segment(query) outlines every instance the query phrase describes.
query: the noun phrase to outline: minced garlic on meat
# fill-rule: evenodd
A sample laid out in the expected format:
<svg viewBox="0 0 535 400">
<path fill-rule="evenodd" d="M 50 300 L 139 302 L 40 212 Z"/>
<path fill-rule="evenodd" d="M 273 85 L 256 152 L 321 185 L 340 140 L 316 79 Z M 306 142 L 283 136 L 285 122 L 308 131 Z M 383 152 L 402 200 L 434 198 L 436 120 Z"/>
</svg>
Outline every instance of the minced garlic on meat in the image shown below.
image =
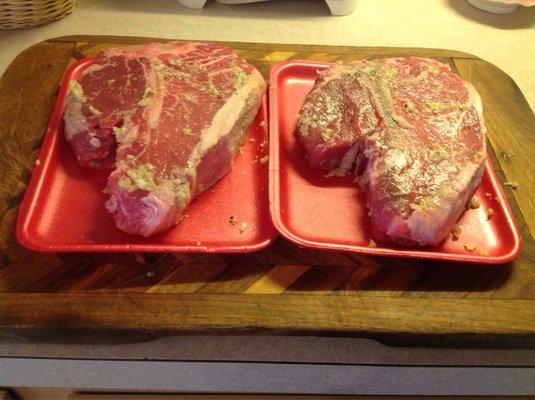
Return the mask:
<svg viewBox="0 0 535 400">
<path fill-rule="evenodd" d="M 327 128 L 322 132 L 322 136 L 321 134 L 323 141 L 325 141 L 326 142 L 330 140 L 333 134 L 333 130 L 329 128 Z"/>
<path fill-rule="evenodd" d="M 126 176 L 121 177 L 118 183 L 119 187 L 131 192 L 137 189 L 148 190 L 154 190 L 157 186 L 154 180 L 153 175 L 153 167 L 150 163 L 146 163 L 140 165 L 135 168 L 130 169 L 126 171 Z"/>
<path fill-rule="evenodd" d="M 475 209 L 479 208 L 481 204 L 480 200 L 478 196 L 474 195 L 470 201 L 469 206 L 469 208 L 474 209 Z"/>
<path fill-rule="evenodd" d="M 440 144 L 436 143 L 435 142 L 429 152 L 429 157 L 432 161 L 437 162 L 441 161 L 447 158 L 448 157 L 448 153 L 447 152 Z"/>
<path fill-rule="evenodd" d="M 79 83 L 75 80 L 70 80 L 69 83 L 69 93 L 77 100 L 81 102 L 85 102 L 86 98 L 84 94 L 83 89 Z"/>
<path fill-rule="evenodd" d="M 148 105 L 151 103 L 152 99 L 150 96 L 151 93 L 153 93 L 153 91 L 151 87 L 147 86 L 144 91 L 142 98 L 138 103 L 138 105 L 143 107 Z"/>
</svg>

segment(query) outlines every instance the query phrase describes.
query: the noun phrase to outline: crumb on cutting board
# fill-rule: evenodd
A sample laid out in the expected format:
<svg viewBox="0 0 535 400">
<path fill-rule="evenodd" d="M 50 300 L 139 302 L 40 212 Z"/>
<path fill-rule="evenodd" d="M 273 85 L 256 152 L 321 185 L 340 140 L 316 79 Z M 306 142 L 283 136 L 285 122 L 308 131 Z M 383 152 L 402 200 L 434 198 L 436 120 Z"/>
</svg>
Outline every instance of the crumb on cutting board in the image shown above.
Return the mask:
<svg viewBox="0 0 535 400">
<path fill-rule="evenodd" d="M 146 274 L 146 276 L 150 278 L 154 276 L 154 272 L 152 271 L 148 271 Z"/>
<path fill-rule="evenodd" d="M 482 248 L 479 253 L 480 255 L 484 256 L 488 256 L 489 254 L 489 250 L 486 248 Z"/>
<path fill-rule="evenodd" d="M 260 159 L 260 163 L 262 164 L 266 164 L 269 160 L 269 155 L 266 155 L 261 158 Z"/>
<path fill-rule="evenodd" d="M 134 256 L 135 261 L 140 264 L 146 264 L 146 261 L 143 255 L 139 253 L 135 253 Z"/>
<path fill-rule="evenodd" d="M 373 248 L 377 247 L 377 243 L 372 239 L 369 239 L 368 247 L 372 247 Z"/>
<path fill-rule="evenodd" d="M 504 185 L 509 187 L 514 190 L 515 190 L 521 185 L 518 182 L 514 181 L 507 181 L 509 182 L 505 182 Z"/>
<path fill-rule="evenodd" d="M 489 220 L 493 217 L 494 213 L 494 210 L 490 207 L 486 209 L 487 219 L 488 220 Z"/>
<path fill-rule="evenodd" d="M 238 222 L 234 215 L 230 215 L 228 221 L 231 225 L 236 225 Z"/>
<path fill-rule="evenodd" d="M 488 192 L 487 193 L 486 191 L 485 196 L 487 199 L 491 199 L 492 198 L 492 194 Z"/>
<path fill-rule="evenodd" d="M 241 233 L 245 232 L 246 228 L 247 230 L 248 224 L 246 222 L 242 222 L 239 226 L 239 232 Z"/>
<path fill-rule="evenodd" d="M 39 166 L 41 163 L 40 159 L 38 157 L 35 162 L 35 166 Z"/>
</svg>

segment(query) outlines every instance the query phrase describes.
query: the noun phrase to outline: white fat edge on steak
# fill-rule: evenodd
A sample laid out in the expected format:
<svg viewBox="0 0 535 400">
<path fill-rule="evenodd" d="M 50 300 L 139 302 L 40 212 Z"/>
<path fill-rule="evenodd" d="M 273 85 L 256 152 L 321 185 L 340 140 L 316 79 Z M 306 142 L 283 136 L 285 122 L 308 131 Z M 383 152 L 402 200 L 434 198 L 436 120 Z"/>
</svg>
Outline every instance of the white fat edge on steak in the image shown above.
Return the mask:
<svg viewBox="0 0 535 400">
<path fill-rule="evenodd" d="M 262 95 L 265 88 L 265 83 L 259 72 L 254 69 L 248 80 L 238 89 L 234 93 L 223 105 L 216 113 L 209 126 L 203 130 L 200 136 L 201 140 L 194 148 L 186 164 L 186 173 L 190 178 L 191 185 L 190 192 L 195 187 L 196 181 L 196 170 L 204 155 L 209 149 L 218 144 L 221 138 L 233 129 L 236 121 L 255 104 L 259 104 Z M 242 142 L 233 144 L 237 147 L 229 151 L 235 154 L 238 150 L 237 146 Z"/>
<path fill-rule="evenodd" d="M 201 182 L 196 181 L 192 195 L 192 200 L 214 184 L 229 172 L 235 159 L 235 157 L 243 143 L 247 132 L 258 110 L 261 100 L 261 94 L 259 91 L 256 97 L 254 92 L 248 99 L 248 104 L 238 120 L 234 124 L 233 128 L 224 135 L 220 137 L 217 147 L 217 164 L 211 164 L 212 168 L 217 166 L 217 172 Z M 202 164 L 208 153 L 207 152 L 201 161 Z"/>
<path fill-rule="evenodd" d="M 66 106 L 64 114 L 65 129 L 64 129 L 66 138 L 70 139 L 77 134 L 88 130 L 88 124 L 86 119 L 82 112 L 82 105 L 85 100 L 86 102 L 86 97 L 82 88 L 78 81 L 73 79 L 69 81 L 69 93 L 66 100 Z"/>
<path fill-rule="evenodd" d="M 484 123 L 483 116 L 483 108 L 481 99 L 479 94 L 476 90 L 473 85 L 468 82 L 463 80 L 463 83 L 466 89 L 468 90 L 469 96 L 468 104 L 474 107 L 478 115 L 481 122 L 481 127 L 486 135 L 486 127 Z"/>
<path fill-rule="evenodd" d="M 146 83 L 141 99 L 138 101 L 137 105 L 143 108 L 144 117 L 148 124 L 149 129 L 155 128 L 159 120 L 163 110 L 163 104 L 165 93 L 164 86 L 164 78 L 162 72 L 163 67 L 160 60 L 154 60 L 150 63 L 150 67 L 155 71 L 148 71 L 145 65 L 142 66 L 145 73 Z"/>
</svg>

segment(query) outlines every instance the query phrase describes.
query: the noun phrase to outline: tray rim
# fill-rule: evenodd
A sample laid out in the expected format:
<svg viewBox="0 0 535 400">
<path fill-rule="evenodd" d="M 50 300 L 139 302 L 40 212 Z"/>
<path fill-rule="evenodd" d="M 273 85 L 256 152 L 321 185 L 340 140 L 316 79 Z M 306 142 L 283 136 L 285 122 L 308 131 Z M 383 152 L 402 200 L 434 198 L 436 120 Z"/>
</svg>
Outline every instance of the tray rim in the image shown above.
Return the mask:
<svg viewBox="0 0 535 400">
<path fill-rule="evenodd" d="M 281 202 L 280 197 L 280 161 L 279 140 L 280 135 L 278 123 L 279 119 L 278 106 L 278 77 L 288 68 L 299 66 L 325 68 L 335 63 L 330 62 L 306 60 L 288 60 L 277 63 L 270 69 L 268 90 L 269 94 L 269 116 L 270 160 L 269 170 L 270 178 L 269 194 L 270 198 L 270 210 L 273 222 L 278 232 L 287 239 L 301 246 L 316 249 L 345 251 L 361 255 L 395 257 L 402 258 L 413 258 L 427 260 L 459 262 L 494 265 L 505 264 L 513 260 L 519 255 L 522 247 L 522 237 L 514 217 L 506 195 L 498 179 L 496 172 L 488 153 L 485 160 L 485 168 L 488 172 L 491 183 L 496 191 L 505 212 L 507 221 L 513 233 L 513 247 L 503 255 L 487 256 L 467 253 L 466 255 L 440 252 L 427 253 L 421 249 L 417 250 L 411 249 L 403 250 L 403 254 L 399 254 L 399 250 L 389 249 L 378 247 L 368 247 L 329 243 L 318 243 L 301 237 L 285 225 L 282 219 L 280 209 Z M 486 144 L 492 148 L 491 143 Z"/>
</svg>

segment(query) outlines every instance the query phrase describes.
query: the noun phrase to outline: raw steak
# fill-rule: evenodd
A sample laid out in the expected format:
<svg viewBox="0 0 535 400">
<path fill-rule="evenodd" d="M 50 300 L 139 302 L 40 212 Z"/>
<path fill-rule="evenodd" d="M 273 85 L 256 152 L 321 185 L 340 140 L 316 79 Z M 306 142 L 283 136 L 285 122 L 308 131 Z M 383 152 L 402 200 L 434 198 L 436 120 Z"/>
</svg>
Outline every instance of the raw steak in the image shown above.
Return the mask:
<svg viewBox="0 0 535 400">
<path fill-rule="evenodd" d="M 153 43 L 141 46 L 127 46 L 103 51 L 77 81 L 71 81 L 65 116 L 65 128 L 66 136 L 81 165 L 95 168 L 116 167 L 109 177 L 106 190 L 111 196 L 106 205 L 119 228 L 129 233 L 147 236 L 166 229 L 179 222 L 185 206 L 227 173 L 250 125 L 258 109 L 265 90 L 265 83 L 259 72 L 251 65 L 242 60 L 230 49 L 213 44 L 193 43 L 179 43 L 157 44 Z"/>
<path fill-rule="evenodd" d="M 406 245 L 434 245 L 444 240 L 463 211 L 468 200 L 480 183 L 486 155 L 485 132 L 480 98 L 473 87 L 451 71 L 449 67 L 434 60 L 410 57 L 357 62 L 347 65 L 335 65 L 320 73 L 313 90 L 309 93 L 301 110 L 298 125 L 299 136 L 311 165 L 335 174 L 344 173 L 354 168 L 359 185 L 366 193 L 374 238 L 384 242 L 395 242 Z"/>
</svg>

